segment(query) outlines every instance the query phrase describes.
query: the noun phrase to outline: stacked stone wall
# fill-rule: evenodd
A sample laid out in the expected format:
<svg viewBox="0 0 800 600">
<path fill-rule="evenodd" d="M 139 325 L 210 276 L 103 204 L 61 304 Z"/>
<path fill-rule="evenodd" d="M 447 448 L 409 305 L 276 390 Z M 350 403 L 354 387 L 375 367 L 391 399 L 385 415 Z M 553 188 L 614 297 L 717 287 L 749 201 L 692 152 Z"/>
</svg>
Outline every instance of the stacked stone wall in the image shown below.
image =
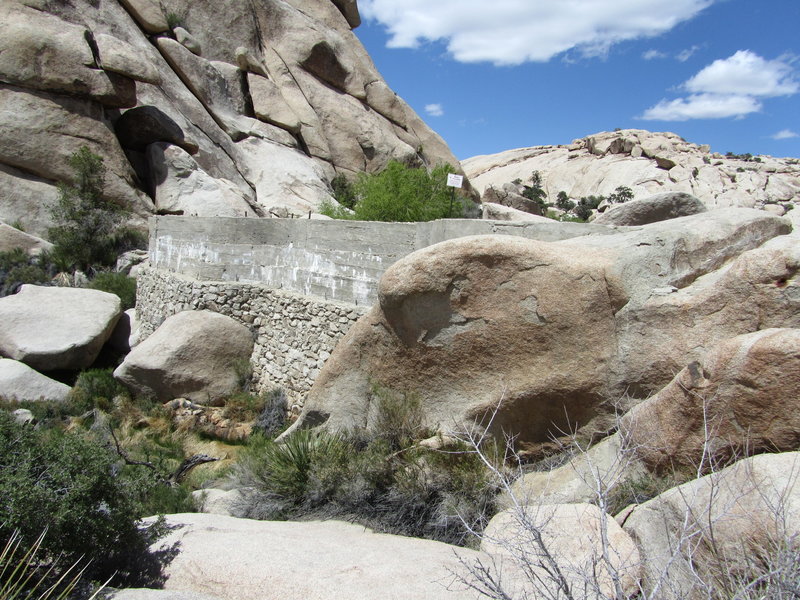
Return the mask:
<svg viewBox="0 0 800 600">
<path fill-rule="evenodd" d="M 277 386 L 282 387 L 297 409 L 336 344 L 358 318 L 366 312 L 367 308 L 345 303 L 330 301 L 256 284 L 230 282 L 200 281 L 172 273 L 147 268 L 138 277 L 137 300 L 137 315 L 140 338 L 146 338 L 169 316 L 185 310 L 209 310 L 229 316 L 243 323 L 252 330 L 255 342 L 251 363 L 256 390 L 261 391 Z"/>
</svg>

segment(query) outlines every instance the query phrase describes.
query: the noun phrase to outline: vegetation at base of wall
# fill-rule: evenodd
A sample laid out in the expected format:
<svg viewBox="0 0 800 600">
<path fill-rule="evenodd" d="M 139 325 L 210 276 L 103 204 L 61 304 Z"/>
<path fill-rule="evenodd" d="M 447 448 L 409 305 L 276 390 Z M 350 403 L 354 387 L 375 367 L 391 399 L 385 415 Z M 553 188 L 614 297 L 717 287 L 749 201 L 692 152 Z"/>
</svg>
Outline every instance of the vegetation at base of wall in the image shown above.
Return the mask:
<svg viewBox="0 0 800 600">
<path fill-rule="evenodd" d="M 107 271 L 102 271 L 95 274 L 89 284 L 89 288 L 111 293 L 117 295 L 120 299 L 123 311 L 134 307 L 136 302 L 136 280 L 122 273 Z"/>
<path fill-rule="evenodd" d="M 468 529 L 480 531 L 493 514 L 497 489 L 489 472 L 476 454 L 456 442 L 439 451 L 418 445 L 417 440 L 432 434 L 423 427 L 419 403 L 412 399 L 378 390 L 373 401 L 376 411 L 369 429 L 358 433 L 336 434 L 312 430 L 299 430 L 280 443 L 263 436 L 254 436 L 240 458 L 236 476 L 240 484 L 253 487 L 247 501 L 247 515 L 254 519 L 336 518 L 352 520 L 380 531 L 426 538 L 464 545 L 475 542 Z"/>
<path fill-rule="evenodd" d="M 453 168 L 447 165 L 436 167 L 430 173 L 423 167 L 411 167 L 397 161 L 391 161 L 384 170 L 374 174 L 362 174 L 348 187 L 344 178 L 337 180 L 336 197 L 339 204 L 325 203 L 319 208 L 322 214 L 338 219 L 349 219 L 371 221 L 408 222 L 419 222 L 445 218 L 455 218 L 464 216 L 464 201 L 446 186 L 447 175 L 454 172 Z"/>
</svg>

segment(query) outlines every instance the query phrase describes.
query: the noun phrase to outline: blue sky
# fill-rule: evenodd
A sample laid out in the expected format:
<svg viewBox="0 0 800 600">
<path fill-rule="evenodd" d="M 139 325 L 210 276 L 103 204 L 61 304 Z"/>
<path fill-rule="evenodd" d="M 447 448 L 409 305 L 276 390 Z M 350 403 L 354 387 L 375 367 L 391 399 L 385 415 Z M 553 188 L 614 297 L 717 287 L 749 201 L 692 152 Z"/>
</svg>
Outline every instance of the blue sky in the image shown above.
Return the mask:
<svg viewBox="0 0 800 600">
<path fill-rule="evenodd" d="M 569 143 L 572 139 L 619 127 L 675 132 L 691 142 L 711 145 L 712 151 L 800 157 L 800 0 L 491 0 L 358 0 L 364 24 L 355 30 L 389 85 L 443 137 L 459 159 L 526 146 Z"/>
</svg>

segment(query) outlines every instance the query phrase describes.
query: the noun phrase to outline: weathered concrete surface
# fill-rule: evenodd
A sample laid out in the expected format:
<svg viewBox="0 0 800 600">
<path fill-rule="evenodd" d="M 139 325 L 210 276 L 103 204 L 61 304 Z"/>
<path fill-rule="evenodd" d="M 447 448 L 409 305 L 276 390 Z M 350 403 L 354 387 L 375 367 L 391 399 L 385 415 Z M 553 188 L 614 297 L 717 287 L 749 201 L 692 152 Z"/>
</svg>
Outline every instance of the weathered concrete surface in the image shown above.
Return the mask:
<svg viewBox="0 0 800 600">
<path fill-rule="evenodd" d="M 175 272 L 202 280 L 251 282 L 357 305 L 372 305 L 377 299 L 377 282 L 389 266 L 411 252 L 446 240 L 470 235 L 493 234 L 511 235 L 546 241 L 558 241 L 579 236 L 615 234 L 616 229 L 588 224 L 550 222 L 546 223 L 521 223 L 475 220 L 442 220 L 425 223 L 391 223 L 289 219 L 191 218 L 170 216 L 151 218 L 150 253 L 151 265 L 157 269 Z"/>
</svg>

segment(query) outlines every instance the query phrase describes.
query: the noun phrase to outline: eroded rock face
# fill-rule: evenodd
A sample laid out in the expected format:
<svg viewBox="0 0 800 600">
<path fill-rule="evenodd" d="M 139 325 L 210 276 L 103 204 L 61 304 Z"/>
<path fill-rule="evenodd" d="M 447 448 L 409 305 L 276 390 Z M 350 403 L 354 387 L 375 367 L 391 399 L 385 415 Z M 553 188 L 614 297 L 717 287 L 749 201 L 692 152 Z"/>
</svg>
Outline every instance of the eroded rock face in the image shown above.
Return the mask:
<svg viewBox="0 0 800 600">
<path fill-rule="evenodd" d="M 601 256 L 508 236 L 477 236 L 449 241 L 415 252 L 388 268 L 379 285 L 379 303 L 349 331 L 325 366 L 308 397 L 300 425 L 326 423 L 332 429 L 370 426 L 370 386 L 377 385 L 420 397 L 428 424 L 445 430 L 487 417 L 500 404 L 492 427 L 519 431 L 521 439 L 543 439 L 558 426 L 566 427 L 565 418 L 584 421 L 592 417 L 606 383 L 607 364 L 614 352 L 614 313 L 622 301 Z M 569 289 L 570 301 L 564 302 L 564 289 Z"/>
<path fill-rule="evenodd" d="M 139 395 L 155 398 L 162 402 L 176 398 L 186 398 L 201 404 L 212 404 L 237 390 L 242 364 L 248 362 L 253 346 L 253 337 L 245 326 L 229 317 L 208 311 L 185 311 L 169 317 L 151 336 L 136 346 L 114 372 L 115 377 Z"/>
<path fill-rule="evenodd" d="M 484 530 L 481 541 L 481 551 L 503 560 L 494 564 L 501 565 L 499 574 L 504 592 L 514 598 L 533 597 L 558 597 L 559 582 L 553 568 L 554 563 L 562 573 L 576 600 L 602 599 L 616 596 L 614 578 L 625 597 L 632 596 L 638 591 L 641 563 L 639 552 L 632 538 L 607 514 L 604 518 L 598 506 L 584 503 L 571 503 L 508 509 L 494 516 Z M 544 548 L 551 555 L 552 563 L 542 556 Z M 611 568 L 605 563 L 604 549 L 608 556 Z"/>
<path fill-rule="evenodd" d="M 797 474 L 800 467 L 800 452 L 787 452 L 778 454 L 764 454 L 740 461 L 731 467 L 672 489 L 637 507 L 625 519 L 623 529 L 637 540 L 644 559 L 643 589 L 648 595 L 658 588 L 658 597 L 670 600 L 708 598 L 710 585 L 717 581 L 730 581 L 737 576 L 753 582 L 758 575 L 756 556 L 777 557 L 780 548 L 789 553 L 784 558 L 788 567 L 797 558 L 791 544 L 796 543 L 800 518 L 800 488 Z"/>
<path fill-rule="evenodd" d="M 120 299 L 116 295 L 96 290 L 76 288 L 64 288 L 23 285 L 19 293 L 0 299 L 0 355 L 23 362 L 39 371 L 49 371 L 63 369 L 76 370 L 90 367 L 113 330 L 121 313 Z"/>
<path fill-rule="evenodd" d="M 368 427 L 375 409 L 371 398 L 375 385 L 420 397 L 428 425 L 446 431 L 471 423 L 488 423 L 488 415 L 497 408 L 491 427 L 517 435 L 517 443 L 546 442 L 552 436 L 588 424 L 625 393 L 641 399 L 664 386 L 689 362 L 700 359 L 708 347 L 736 335 L 755 331 L 767 324 L 797 321 L 797 241 L 787 221 L 753 209 L 724 209 L 637 227 L 626 227 L 611 235 L 590 235 L 552 243 L 509 237 L 481 236 L 451 240 L 414 253 L 392 265 L 379 283 L 379 303 L 351 329 L 325 365 L 307 399 L 297 427 L 321 425 L 334 429 Z"/>
<path fill-rule="evenodd" d="M 474 187 L 481 192 L 491 185 L 499 187 L 516 179 L 527 180 L 533 171 L 540 171 L 549 202 L 554 202 L 558 193 L 563 190 L 573 200 L 592 195 L 611 195 L 619 185 L 630 187 L 636 200 L 667 191 L 683 192 L 694 195 L 709 209 L 728 207 L 758 207 L 775 202 L 800 202 L 800 166 L 795 159 L 781 159 L 765 156 L 752 158 L 724 156 L 710 151 L 709 147 L 689 143 L 673 133 L 662 133 L 633 129 L 612 132 L 603 132 L 578 139 L 567 145 L 520 148 L 493 155 L 479 156 L 465 160 L 462 164 Z"/>
<path fill-rule="evenodd" d="M 9 219 L 3 200 L 36 177 L 52 189 L 72 176 L 66 161 L 82 144 L 104 158 L 108 170 L 107 197 L 133 205 L 142 215 L 152 211 L 152 173 L 144 156 L 150 143 L 177 144 L 192 155 L 209 186 L 217 191 L 233 185 L 240 193 L 225 194 L 194 213 L 228 215 L 240 212 L 237 197 L 246 197 L 254 209 L 249 215 L 265 216 L 274 205 L 284 205 L 301 214 L 312 211 L 331 194 L 329 183 L 336 173 L 354 174 L 382 169 L 392 158 L 430 165 L 459 163 L 447 147 L 385 83 L 351 29 L 360 22 L 356 0 L 271 0 L 245 5 L 233 0 L 151 0 L 44 2 L 9 0 L 0 7 L 0 100 L 7 123 L 0 116 L 0 218 Z M 34 193 L 25 195 L 24 202 L 33 203 Z"/>
<path fill-rule="evenodd" d="M 696 466 L 705 461 L 707 465 L 728 460 L 747 453 L 795 450 L 800 444 L 800 403 L 797 392 L 800 388 L 800 329 L 766 329 L 727 340 L 708 352 L 702 360 L 688 365 L 662 390 L 626 414 L 621 426 L 627 433 L 628 443 L 649 468 L 656 471 L 683 465 Z"/>
<path fill-rule="evenodd" d="M 43 251 L 52 249 L 52 244 L 40 238 L 33 236 L 0 221 L 0 252 L 7 252 L 19 248 L 32 255 L 40 254 Z"/>
</svg>

